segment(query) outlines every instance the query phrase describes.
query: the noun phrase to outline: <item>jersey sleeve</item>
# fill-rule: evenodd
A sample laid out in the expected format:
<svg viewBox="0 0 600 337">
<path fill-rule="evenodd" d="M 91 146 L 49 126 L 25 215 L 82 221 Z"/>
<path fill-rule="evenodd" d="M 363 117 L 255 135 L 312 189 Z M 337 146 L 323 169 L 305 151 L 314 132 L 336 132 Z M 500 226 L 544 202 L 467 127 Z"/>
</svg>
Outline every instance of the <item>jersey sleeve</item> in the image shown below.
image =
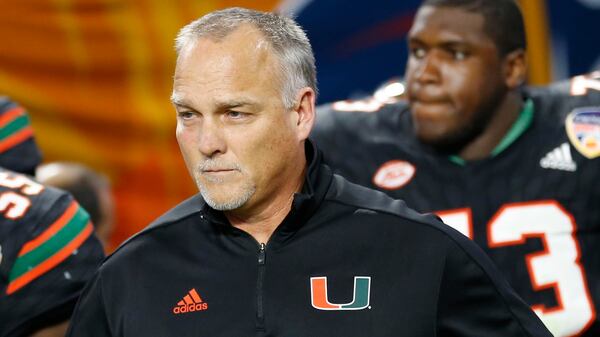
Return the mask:
<svg viewBox="0 0 600 337">
<path fill-rule="evenodd" d="M 33 224 L 29 237 L 20 248 L 8 275 L 8 283 L 4 295 L 7 308 L 11 308 L 6 315 L 11 323 L 11 331 L 8 335 L 22 335 L 67 320 L 70 316 L 83 286 L 92 276 L 104 256 L 103 247 L 93 234 L 93 228 L 86 211 L 68 194 L 63 194 L 52 202 L 47 198 L 40 198 L 35 202 L 42 205 L 31 210 L 37 216 L 24 218 L 38 223 Z"/>
<path fill-rule="evenodd" d="M 328 104 L 317 107 L 317 119 L 314 127 L 309 137 L 323 153 L 324 162 L 332 168 L 335 173 L 348 177 L 349 170 L 354 168 L 358 165 L 356 156 L 357 152 L 355 146 L 359 139 L 363 137 L 372 130 L 368 122 L 372 122 L 376 120 L 375 116 L 368 116 L 366 112 L 350 110 L 340 111 L 335 108 L 336 103 Z"/>
<path fill-rule="evenodd" d="M 333 104 L 328 104 L 317 107 L 317 119 L 314 127 L 310 135 L 310 139 L 325 153 L 327 153 L 325 160 L 327 162 L 335 162 L 339 161 L 339 157 L 343 155 L 340 150 L 343 149 L 342 143 L 346 142 L 345 130 L 342 129 L 343 125 L 338 122 L 337 117 L 338 113 L 333 109 Z"/>
<path fill-rule="evenodd" d="M 473 243 L 466 238 L 457 237 L 458 242 L 454 241 L 450 244 L 440 288 L 438 307 L 438 323 L 437 330 L 439 336 L 480 336 L 493 337 L 507 336 L 548 337 L 552 336 L 537 316 L 529 307 L 514 291 L 485 254 Z"/>
</svg>

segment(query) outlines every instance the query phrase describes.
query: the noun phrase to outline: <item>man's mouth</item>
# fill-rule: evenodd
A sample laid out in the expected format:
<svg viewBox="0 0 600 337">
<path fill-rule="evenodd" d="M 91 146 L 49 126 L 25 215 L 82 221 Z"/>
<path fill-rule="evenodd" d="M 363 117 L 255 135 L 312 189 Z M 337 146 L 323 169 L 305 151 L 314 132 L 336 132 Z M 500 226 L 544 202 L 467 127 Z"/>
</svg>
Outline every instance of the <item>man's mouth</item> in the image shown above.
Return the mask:
<svg viewBox="0 0 600 337">
<path fill-rule="evenodd" d="M 446 118 L 443 116 L 448 116 L 453 109 L 452 105 L 449 101 L 445 100 L 416 100 L 411 102 L 411 110 L 414 118 L 416 118 L 420 123 L 431 122 L 438 122 L 442 118 Z"/>
<path fill-rule="evenodd" d="M 238 171 L 239 170 L 233 169 L 210 169 L 208 170 L 201 170 L 202 174 L 211 175 L 223 175 L 231 173 Z"/>
<path fill-rule="evenodd" d="M 443 104 L 448 102 L 449 100 L 448 96 L 437 87 L 411 87 L 408 93 L 409 99 L 411 103 L 432 104 Z"/>
<path fill-rule="evenodd" d="M 218 169 L 212 168 L 210 169 L 203 169 L 199 170 L 199 176 L 204 180 L 208 182 L 215 183 L 223 183 L 235 177 L 237 172 L 240 170 L 236 169 L 232 169 L 220 168 Z"/>
<path fill-rule="evenodd" d="M 443 96 L 437 95 L 428 95 L 423 93 L 411 96 L 410 100 L 412 103 L 431 104 L 446 104 L 449 102 L 448 98 Z"/>
<path fill-rule="evenodd" d="M 209 179 L 219 179 L 224 178 L 233 174 L 242 172 L 240 167 L 234 163 L 220 163 L 216 161 L 208 160 L 203 162 L 198 166 L 198 170 L 199 174 Z"/>
</svg>

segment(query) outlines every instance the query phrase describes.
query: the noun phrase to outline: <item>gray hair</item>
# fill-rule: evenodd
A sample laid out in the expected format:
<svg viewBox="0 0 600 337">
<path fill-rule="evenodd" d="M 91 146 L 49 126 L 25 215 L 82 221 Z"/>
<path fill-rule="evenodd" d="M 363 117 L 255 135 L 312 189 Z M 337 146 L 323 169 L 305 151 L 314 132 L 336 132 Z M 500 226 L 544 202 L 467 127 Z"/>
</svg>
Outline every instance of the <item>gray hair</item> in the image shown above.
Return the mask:
<svg viewBox="0 0 600 337">
<path fill-rule="evenodd" d="M 175 41 L 175 48 L 178 56 L 184 47 L 200 38 L 208 38 L 220 41 L 240 26 L 244 24 L 250 24 L 257 28 L 266 39 L 279 59 L 281 79 L 283 87 L 282 92 L 282 99 L 286 108 L 292 108 L 295 104 L 295 98 L 297 91 L 305 87 L 310 87 L 317 93 L 315 60 L 310 43 L 304 31 L 293 19 L 276 14 L 235 7 L 214 11 L 192 22 L 181 29 Z"/>
</svg>

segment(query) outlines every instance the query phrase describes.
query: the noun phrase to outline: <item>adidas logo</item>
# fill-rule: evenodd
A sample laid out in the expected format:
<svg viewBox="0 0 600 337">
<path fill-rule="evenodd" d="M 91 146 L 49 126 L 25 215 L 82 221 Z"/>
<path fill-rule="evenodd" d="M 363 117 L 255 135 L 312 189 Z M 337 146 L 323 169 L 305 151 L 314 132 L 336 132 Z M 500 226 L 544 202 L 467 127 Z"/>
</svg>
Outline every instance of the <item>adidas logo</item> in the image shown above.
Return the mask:
<svg viewBox="0 0 600 337">
<path fill-rule="evenodd" d="M 182 314 L 190 312 L 201 311 L 208 309 L 208 304 L 205 302 L 203 302 L 197 291 L 193 288 L 184 296 L 182 300 L 181 299 L 173 309 L 173 314 Z"/>
<path fill-rule="evenodd" d="M 570 150 L 569 144 L 565 142 L 558 147 L 551 151 L 546 154 L 540 161 L 540 166 L 544 168 L 561 170 L 573 172 L 576 171 L 577 167 L 576 163 L 573 161 Z"/>
</svg>

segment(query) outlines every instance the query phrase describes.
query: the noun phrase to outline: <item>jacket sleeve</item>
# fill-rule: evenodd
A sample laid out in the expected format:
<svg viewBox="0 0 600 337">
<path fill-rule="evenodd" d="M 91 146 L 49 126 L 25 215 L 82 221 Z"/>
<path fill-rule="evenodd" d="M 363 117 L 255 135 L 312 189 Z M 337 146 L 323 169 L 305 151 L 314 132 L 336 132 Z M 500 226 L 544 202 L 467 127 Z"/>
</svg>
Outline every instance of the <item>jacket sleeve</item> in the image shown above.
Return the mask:
<svg viewBox="0 0 600 337">
<path fill-rule="evenodd" d="M 115 336 L 111 330 L 106 311 L 106 301 L 103 295 L 102 284 L 102 280 L 99 270 L 92 281 L 85 288 L 78 302 L 71 320 L 67 335 L 69 337 L 106 337 Z"/>
<path fill-rule="evenodd" d="M 438 319 L 437 330 L 439 336 L 484 336 L 488 337 L 505 336 L 550 337 L 552 336 L 537 316 L 521 298 L 517 295 L 487 256 L 477 245 L 465 237 L 456 237 L 449 245 L 438 300 Z"/>
</svg>

